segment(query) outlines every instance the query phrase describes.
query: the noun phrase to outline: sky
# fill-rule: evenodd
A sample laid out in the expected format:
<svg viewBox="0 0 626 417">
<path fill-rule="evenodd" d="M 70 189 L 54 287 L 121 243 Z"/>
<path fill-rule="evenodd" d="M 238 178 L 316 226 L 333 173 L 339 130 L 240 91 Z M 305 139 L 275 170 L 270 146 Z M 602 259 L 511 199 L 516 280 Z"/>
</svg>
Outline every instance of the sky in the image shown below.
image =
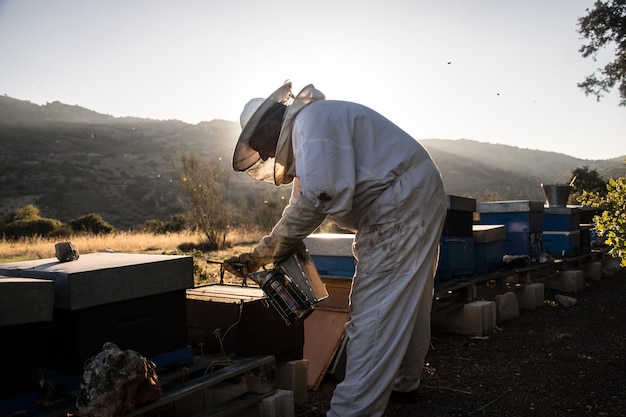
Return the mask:
<svg viewBox="0 0 626 417">
<path fill-rule="evenodd" d="M 0 0 L 0 94 L 41 105 L 56 101 L 119 117 L 131 116 L 163 120 L 175 119 L 194 124 L 215 119 L 238 121 L 245 102 L 255 97 L 267 97 L 286 80 L 292 80 L 295 92 L 312 83 L 330 99 L 353 101 L 372 107 L 417 139 L 466 139 L 562 153 L 582 159 L 606 159 L 626 155 L 626 107 L 619 107 L 617 90 L 598 101 L 576 87 L 586 76 L 613 59 L 614 50 L 604 51 L 595 62 L 577 52 L 584 42 L 577 31 L 577 22 L 593 4 L 593 0 L 266 0 Z"/>
</svg>

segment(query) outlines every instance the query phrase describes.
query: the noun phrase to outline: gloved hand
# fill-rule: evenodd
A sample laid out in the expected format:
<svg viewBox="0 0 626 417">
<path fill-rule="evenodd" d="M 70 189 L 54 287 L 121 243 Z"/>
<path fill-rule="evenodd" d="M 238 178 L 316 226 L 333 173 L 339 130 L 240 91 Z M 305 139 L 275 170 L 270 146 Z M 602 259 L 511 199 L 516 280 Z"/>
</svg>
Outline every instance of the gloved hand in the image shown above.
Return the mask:
<svg viewBox="0 0 626 417">
<path fill-rule="evenodd" d="M 259 258 L 252 252 L 247 253 L 243 253 L 238 256 L 234 256 L 223 261 L 225 269 L 230 272 L 240 277 L 247 277 L 247 274 L 255 272 L 260 269 L 263 264 Z"/>
<path fill-rule="evenodd" d="M 298 239 L 284 238 L 279 238 L 276 245 L 273 256 L 273 261 L 274 265 L 277 265 L 281 262 L 285 260 L 295 253 L 299 254 L 302 256 L 306 256 L 306 248 L 302 240 Z"/>
</svg>

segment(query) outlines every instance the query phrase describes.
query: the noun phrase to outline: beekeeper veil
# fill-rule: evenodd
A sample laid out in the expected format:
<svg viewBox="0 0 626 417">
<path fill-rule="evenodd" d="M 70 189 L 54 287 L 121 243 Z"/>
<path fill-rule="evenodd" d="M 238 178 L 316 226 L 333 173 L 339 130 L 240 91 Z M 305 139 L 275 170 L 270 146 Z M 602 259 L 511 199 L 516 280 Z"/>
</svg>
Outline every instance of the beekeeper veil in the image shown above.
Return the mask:
<svg viewBox="0 0 626 417">
<path fill-rule="evenodd" d="M 235 171 L 244 171 L 254 178 L 278 185 L 290 184 L 295 176 L 295 163 L 292 145 L 292 130 L 296 117 L 303 108 L 316 101 L 325 99 L 324 94 L 318 90 L 311 84 L 304 87 L 295 98 L 291 91 L 291 82 L 287 82 L 266 99 L 256 98 L 249 101 L 245 106 L 240 118 L 242 129 L 233 157 L 233 167 Z M 278 102 L 287 106 L 284 116 L 274 158 L 263 161 L 258 152 L 250 147 L 249 142 L 260 123 Z"/>
<path fill-rule="evenodd" d="M 266 99 L 260 98 L 256 98 L 249 101 L 245 106 L 240 118 L 242 130 L 233 154 L 232 166 L 235 171 L 244 172 L 256 179 L 274 183 L 274 158 L 270 158 L 264 161 L 261 158 L 260 154 L 250 146 L 249 142 L 266 113 L 270 110 L 278 103 L 285 105 L 291 104 L 293 97 L 291 90 L 291 82 L 286 82 Z"/>
</svg>

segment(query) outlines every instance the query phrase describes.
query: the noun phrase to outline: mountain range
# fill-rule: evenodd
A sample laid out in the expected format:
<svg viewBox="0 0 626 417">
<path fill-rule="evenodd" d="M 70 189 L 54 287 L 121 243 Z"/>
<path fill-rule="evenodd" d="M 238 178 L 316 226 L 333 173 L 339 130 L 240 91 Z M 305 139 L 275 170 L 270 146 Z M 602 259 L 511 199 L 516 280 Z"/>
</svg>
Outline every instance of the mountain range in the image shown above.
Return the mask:
<svg viewBox="0 0 626 417">
<path fill-rule="evenodd" d="M 94 212 L 119 229 L 129 229 L 150 219 L 168 220 L 171 216 L 181 212 L 181 198 L 180 174 L 174 166 L 182 154 L 190 154 L 212 164 L 221 164 L 228 175 L 229 200 L 243 211 L 254 201 L 269 195 L 289 195 L 289 189 L 255 181 L 244 174 L 233 172 L 229 165 L 240 128 L 236 121 L 214 120 L 193 125 L 174 120 L 157 120 L 103 115 L 85 108 L 56 102 L 41 105 L 0 95 L 0 218 L 30 203 L 39 208 L 42 216 L 66 221 Z M 541 184 L 556 184 L 569 182 L 572 170 L 585 166 L 596 170 L 604 180 L 626 175 L 625 155 L 605 160 L 579 159 L 559 153 L 534 150 L 469 140 L 426 139 L 420 141 L 427 149 L 440 169 L 447 194 L 473 198 L 479 201 L 526 200 L 544 200 Z"/>
</svg>

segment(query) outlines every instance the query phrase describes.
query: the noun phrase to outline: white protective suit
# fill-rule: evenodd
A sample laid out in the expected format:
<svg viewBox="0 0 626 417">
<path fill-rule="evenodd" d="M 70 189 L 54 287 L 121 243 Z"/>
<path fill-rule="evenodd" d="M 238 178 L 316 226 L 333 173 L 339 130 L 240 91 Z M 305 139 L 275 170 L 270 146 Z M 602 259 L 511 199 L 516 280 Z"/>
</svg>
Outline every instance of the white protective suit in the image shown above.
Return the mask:
<svg viewBox="0 0 626 417">
<path fill-rule="evenodd" d="M 276 243 L 283 239 L 292 240 L 303 239 L 317 228 L 327 216 L 339 225 L 355 232 L 353 251 L 357 263 L 350 296 L 350 319 L 345 328 L 347 337 L 347 360 L 345 378 L 336 388 L 327 417 L 382 416 L 392 389 L 404 392 L 418 388 L 424 360 L 430 343 L 430 317 L 440 237 L 446 213 L 445 193 L 439 171 L 424 148 L 413 138 L 381 115 L 366 107 L 355 103 L 319 99 L 303 107 L 292 121 L 291 135 L 295 165 L 295 175 L 291 197 L 280 221 L 255 250 L 256 254 L 269 262 Z"/>
</svg>

